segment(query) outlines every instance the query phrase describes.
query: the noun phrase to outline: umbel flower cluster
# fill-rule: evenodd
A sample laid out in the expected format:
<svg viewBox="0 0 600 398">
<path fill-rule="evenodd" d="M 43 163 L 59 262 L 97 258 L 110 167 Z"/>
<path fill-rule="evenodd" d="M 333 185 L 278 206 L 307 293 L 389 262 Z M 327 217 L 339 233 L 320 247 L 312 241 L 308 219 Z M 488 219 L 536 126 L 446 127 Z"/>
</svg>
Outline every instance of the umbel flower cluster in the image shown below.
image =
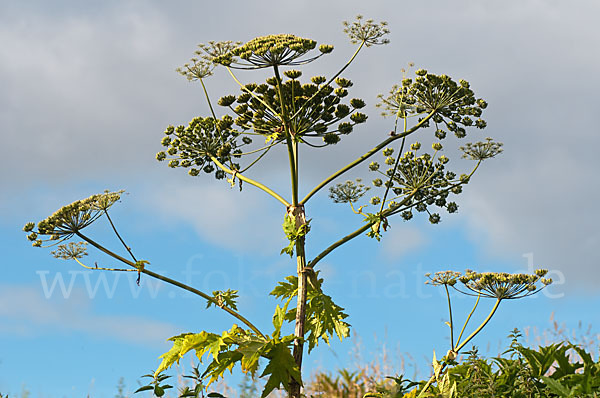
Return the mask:
<svg viewBox="0 0 600 398">
<path fill-rule="evenodd" d="M 69 239 L 78 232 L 91 224 L 104 214 L 106 214 L 107 210 L 119 200 L 124 191 L 119 191 L 113 192 L 105 191 L 104 193 L 93 195 L 85 199 L 78 200 L 61 208 L 48 217 L 37 224 L 37 230 L 34 222 L 28 222 L 22 230 L 28 233 L 27 239 L 33 242 L 34 247 L 41 247 L 44 242 L 49 242 L 53 245 Z"/>
<path fill-rule="evenodd" d="M 232 162 L 232 158 L 240 157 L 242 153 L 242 147 L 252 142 L 248 136 L 238 140 L 240 133 L 231 127 L 234 122 L 232 118 L 226 115 L 221 119 L 216 121 L 210 117 L 205 118 L 199 117 L 193 119 L 187 127 L 181 125 L 177 127 L 169 126 L 165 132 L 165 136 L 162 140 L 162 145 L 169 149 L 159 152 L 156 157 L 160 162 L 170 157 L 168 165 L 173 168 L 180 167 L 189 168 L 189 174 L 193 176 L 199 175 L 201 171 L 208 173 L 215 172 L 216 179 L 222 179 L 225 175 L 224 171 L 215 168 L 214 161 L 231 164 L 238 169 L 239 165 Z"/>
<path fill-rule="evenodd" d="M 526 274 L 520 273 L 516 274 L 489 272 L 480 273 L 470 270 L 466 270 L 464 274 L 454 271 L 447 271 L 437 272 L 432 276 L 430 273 L 425 275 L 430 279 L 424 283 L 436 286 L 444 285 L 452 287 L 459 292 L 468 295 L 494 298 L 498 300 L 522 298 L 536 293 L 552 283 L 552 279 L 543 277 L 549 272 L 544 269 L 538 269 L 532 274 Z M 456 287 L 457 282 L 461 282 L 462 286 L 469 291 L 465 291 Z"/>
<path fill-rule="evenodd" d="M 221 165 L 225 165 L 234 172 L 243 172 L 253 165 L 274 146 L 281 143 L 288 145 L 301 143 L 314 147 L 323 147 L 338 143 L 343 136 L 351 133 L 356 125 L 366 122 L 367 116 L 359 111 L 366 103 L 360 98 L 348 99 L 349 89 L 354 83 L 340 75 L 356 55 L 332 79 L 317 75 L 301 82 L 302 72 L 294 69 L 279 70 L 307 64 L 333 51 L 333 46 L 326 44 L 317 45 L 317 41 L 288 34 L 275 34 L 256 38 L 244 43 L 225 41 L 200 45 L 195 58 L 177 70 L 189 80 L 197 80 L 201 82 L 211 109 L 212 117 L 194 119 L 188 126 L 168 127 L 162 143 L 167 149 L 156 154 L 159 161 L 168 160 L 168 166 L 189 168 L 189 174 L 196 176 L 202 171 L 215 174 L 217 179 L 225 177 Z M 213 70 L 219 66 L 226 68 L 240 87 L 241 93 L 223 96 L 217 101 L 227 115 L 218 117 L 210 101 L 203 79 L 213 74 Z M 388 43 L 385 37 L 389 32 L 385 23 L 378 24 L 359 16 L 354 23 L 345 23 L 345 31 L 353 43 L 360 43 L 359 48 Z M 242 84 L 233 73 L 232 69 L 260 69 L 271 68 L 274 74 L 263 83 L 252 83 Z M 243 152 L 240 148 L 251 143 L 255 136 L 262 136 L 265 141 L 264 146 Z M 255 155 L 244 170 L 231 159 L 247 155 Z"/>
<path fill-rule="evenodd" d="M 315 48 L 317 43 L 313 40 L 299 37 L 289 34 L 278 34 L 258 37 L 242 45 L 236 47 L 227 52 L 217 56 L 212 59 L 214 63 L 241 69 L 256 69 L 277 66 L 292 66 L 305 64 L 313 61 L 322 55 L 330 53 L 334 47 L 330 45 L 322 45 L 318 48 L 321 54 L 303 59 L 301 58 Z"/>
<path fill-rule="evenodd" d="M 435 136 L 440 140 L 445 138 L 448 132 L 452 132 L 456 137 L 461 138 L 466 137 L 466 127 L 473 126 L 482 129 L 486 127 L 486 122 L 480 117 L 487 104 L 483 99 L 476 99 L 474 92 L 470 89 L 470 85 L 466 80 L 461 80 L 457 83 L 447 75 L 435 75 L 424 69 L 420 69 L 415 72 L 416 76 L 414 80 L 410 78 L 403 78 L 401 85 L 394 85 L 388 96 L 379 95 L 381 101 L 376 105 L 383 109 L 382 115 L 403 118 L 428 114 L 433 114 L 431 120 L 435 126 Z M 430 125 L 428 120 L 425 126 Z"/>
<path fill-rule="evenodd" d="M 431 223 L 437 224 L 440 220 L 440 215 L 436 212 L 430 212 L 428 207 L 434 205 L 451 213 L 458 211 L 458 206 L 454 201 L 448 201 L 449 194 L 460 194 L 462 190 L 462 185 L 468 182 L 469 176 L 461 175 L 458 179 L 455 172 L 444 170 L 449 160 L 445 155 L 437 156 L 442 147 L 440 143 L 432 144 L 433 153 L 419 153 L 422 143 L 416 142 L 410 146 L 410 150 L 394 158 L 394 148 L 386 148 L 381 152 L 385 157 L 384 163 L 387 167 L 383 172 L 380 163 L 373 161 L 369 166 L 370 171 L 377 173 L 381 176 L 376 178 L 372 182 L 375 187 L 385 189 L 389 192 L 387 206 L 394 209 L 395 213 L 399 212 L 405 220 L 410 220 L 413 216 L 413 209 L 419 212 L 427 212 Z M 378 195 L 370 199 L 372 204 L 377 205 L 382 201 Z"/>
</svg>

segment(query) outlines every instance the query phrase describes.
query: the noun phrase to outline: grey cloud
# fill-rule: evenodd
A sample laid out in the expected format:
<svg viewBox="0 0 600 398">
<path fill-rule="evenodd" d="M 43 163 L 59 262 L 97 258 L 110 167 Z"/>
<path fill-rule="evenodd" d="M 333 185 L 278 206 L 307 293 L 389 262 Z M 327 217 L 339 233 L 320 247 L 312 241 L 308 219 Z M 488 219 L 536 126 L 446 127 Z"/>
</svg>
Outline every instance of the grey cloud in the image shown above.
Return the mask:
<svg viewBox="0 0 600 398">
<path fill-rule="evenodd" d="M 390 22 L 392 44 L 385 47 L 368 49 L 346 73 L 356 82 L 350 95 L 364 98 L 370 106 L 370 123 L 333 149 L 306 154 L 302 175 L 316 181 L 369 148 L 390 130 L 390 121 L 381 120 L 372 106 L 378 93 L 387 92 L 409 60 L 434 72 L 469 79 L 475 91 L 490 102 L 486 117 L 490 127 L 483 134 L 475 133 L 466 139 L 477 140 L 488 135 L 505 142 L 506 151 L 499 159 L 487 162 L 461 199 L 460 218 L 466 219 L 475 241 L 494 255 L 513 257 L 533 251 L 538 262 L 565 272 L 569 283 L 591 285 L 597 276 L 598 215 L 593 206 L 600 199 L 595 152 L 600 143 L 594 121 L 600 84 L 594 77 L 600 66 L 600 53 L 593 51 L 600 39 L 595 20 L 600 8 L 596 1 L 563 2 L 534 0 L 494 3 L 465 0 L 451 3 L 439 1 L 398 3 L 382 2 L 288 2 L 188 3 L 181 9 L 161 2 L 107 3 L 92 11 L 65 0 L 56 7 L 13 5 L 10 9 L 12 18 L 5 17 L 0 28 L 0 40 L 7 45 L 0 48 L 1 122 L 8 145 L 3 146 L 0 168 L 19 172 L 2 174 L 2 184 L 18 191 L 49 180 L 63 187 L 75 180 L 112 177 L 132 184 L 141 179 L 157 186 L 193 184 L 182 178 L 172 178 L 168 170 L 159 171 L 153 159 L 163 127 L 170 123 L 184 123 L 195 115 L 208 113 L 198 87 L 188 84 L 172 70 L 191 56 L 196 42 L 227 39 L 240 40 L 275 32 L 293 32 L 337 45 L 334 54 L 305 73 L 332 72 L 354 51 L 340 32 L 340 21 L 359 13 Z M 205 180 L 189 191 L 185 188 L 162 208 L 166 214 L 182 217 L 189 210 L 197 219 L 211 216 L 181 196 L 198 195 L 213 181 Z M 217 95 L 238 89 L 221 73 L 208 81 L 210 92 Z M 254 175 L 279 183 L 285 176 L 261 166 Z M 239 230 L 250 230 L 255 219 L 236 212 L 228 220 L 246 220 Z M 214 222 L 199 228 L 201 235 L 210 240 L 210 228 L 229 228 Z M 252 195 L 248 203 L 259 204 Z M 210 194 L 221 198 L 219 189 Z"/>
</svg>

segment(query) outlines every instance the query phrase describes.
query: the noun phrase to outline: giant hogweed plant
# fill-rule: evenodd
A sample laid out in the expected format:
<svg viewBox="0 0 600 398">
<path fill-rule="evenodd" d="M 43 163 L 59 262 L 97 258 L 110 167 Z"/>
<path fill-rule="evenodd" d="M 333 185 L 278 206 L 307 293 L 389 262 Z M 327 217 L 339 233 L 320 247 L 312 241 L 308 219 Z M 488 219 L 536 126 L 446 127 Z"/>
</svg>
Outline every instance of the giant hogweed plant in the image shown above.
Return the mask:
<svg viewBox="0 0 600 398">
<path fill-rule="evenodd" d="M 321 341 L 328 343 L 335 335 L 341 340 L 349 335 L 347 315 L 324 290 L 324 279 L 319 277 L 318 263 L 336 248 L 363 234 L 379 240 L 389 227 L 393 216 L 409 221 L 415 214 L 424 213 L 432 224 L 440 223 L 439 209 L 453 214 L 459 207 L 452 198 L 460 193 L 483 161 L 500 153 L 503 145 L 490 139 L 462 145 L 463 156 L 474 161 L 473 169 L 463 172 L 449 169 L 450 158 L 443 152 L 443 141 L 452 135 L 461 140 L 471 128 L 485 129 L 486 123 L 481 117 L 487 102 L 476 97 L 468 82 L 418 69 L 412 78 L 405 72 L 388 94 L 379 96 L 383 115 L 391 118 L 391 132 L 382 138 L 372 138 L 374 147 L 329 175 L 302 197 L 299 189 L 300 147 L 324 151 L 361 127 L 367 120 L 362 99 L 348 97 L 354 82 L 342 75 L 364 49 L 389 43 L 387 25 L 358 17 L 353 23 L 344 23 L 345 31 L 357 48 L 337 73 L 329 77 L 318 75 L 305 79 L 299 68 L 333 52 L 333 46 L 288 34 L 259 37 L 246 43 L 214 42 L 199 46 L 197 57 L 177 70 L 190 80 L 200 82 L 210 109 L 208 116 L 194 118 L 188 125 L 169 126 L 162 141 L 165 150 L 157 153 L 157 160 L 166 162 L 170 168 L 186 168 L 191 176 L 209 174 L 241 189 L 245 183 L 256 187 L 281 204 L 284 233 L 290 243 L 280 252 L 296 259 L 293 274 L 277 285 L 270 294 L 282 301 L 275 308 L 271 330 L 265 325 L 256 325 L 237 310 L 238 291 L 233 289 L 207 293 L 155 272 L 149 262 L 138 258 L 119 232 L 108 211 L 120 200 L 122 192 L 104 192 L 65 206 L 38 224 L 28 223 L 24 229 L 35 246 L 57 245 L 52 253 L 58 258 L 74 260 L 87 269 L 136 273 L 154 278 L 194 293 L 206 301 L 208 307 L 215 307 L 230 314 L 237 321 L 230 329 L 222 332 L 185 333 L 172 337 L 173 347 L 161 357 L 162 361 L 154 375 L 157 396 L 164 392 L 159 382 L 163 372 L 191 350 L 200 359 L 210 359 L 201 377 L 208 385 L 239 365 L 243 372 L 266 378 L 262 398 L 275 389 L 285 389 L 290 397 L 300 398 L 302 383 L 301 371 L 305 344 L 309 354 Z M 348 203 L 359 219 L 357 228 L 330 245 L 310 259 L 306 246 L 311 227 L 306 213 L 310 200 L 327 187 L 334 203 Z M 287 152 L 290 181 L 289 196 L 278 193 L 274 188 L 252 178 L 251 168 L 275 149 Z M 239 86 L 239 92 L 225 95 L 214 101 L 208 93 L 206 81 L 217 68 L 224 69 Z M 90 237 L 85 228 L 101 218 L 105 219 L 123 247 L 121 254 Z M 89 245 L 127 266 L 119 268 L 86 265 L 83 260 Z M 333 183 L 356 167 L 365 165 L 376 176 L 368 186 L 359 181 Z M 241 74 L 255 70 L 269 71 L 272 75 L 263 82 L 243 83 Z M 432 133 L 436 141 L 428 151 L 413 136 Z M 285 324 L 294 325 L 294 333 L 284 334 Z M 376 192 L 369 200 L 363 199 L 368 191 Z"/>
</svg>

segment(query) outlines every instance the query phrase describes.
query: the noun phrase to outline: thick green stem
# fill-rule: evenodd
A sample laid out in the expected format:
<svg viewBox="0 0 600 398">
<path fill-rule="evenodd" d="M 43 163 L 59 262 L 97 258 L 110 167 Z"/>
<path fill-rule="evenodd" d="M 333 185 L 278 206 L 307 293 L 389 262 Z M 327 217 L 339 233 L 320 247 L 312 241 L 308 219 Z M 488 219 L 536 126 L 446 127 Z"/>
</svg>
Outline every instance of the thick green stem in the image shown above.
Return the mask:
<svg viewBox="0 0 600 398">
<path fill-rule="evenodd" d="M 99 250 L 112 257 L 130 266 L 135 268 L 140 272 L 157 279 L 183 289 L 214 303 L 218 307 L 227 312 L 234 317 L 242 322 L 259 336 L 265 338 L 265 336 L 261 333 L 257 327 L 253 325 L 250 321 L 234 310 L 228 307 L 221 305 L 215 298 L 192 287 L 167 277 L 140 267 L 135 263 L 107 249 L 88 237 L 77 231 L 76 235 Z"/>
<path fill-rule="evenodd" d="M 302 369 L 303 353 L 303 341 L 305 333 L 306 310 L 307 292 L 307 275 L 305 249 L 305 241 L 303 237 L 297 240 L 296 244 L 297 264 L 298 290 L 296 314 L 295 327 L 295 334 L 296 338 L 294 341 L 293 356 L 296 364 L 300 370 Z M 289 398 L 301 398 L 301 385 L 293 380 L 290 384 L 290 389 Z"/>
<path fill-rule="evenodd" d="M 450 324 L 451 345 L 452 352 L 453 350 L 454 352 L 454 342 L 453 325 L 454 327 L 452 313 L 451 301 L 447 285 L 445 284 L 444 283 L 445 293 L 446 291 L 448 305 Z"/>
<path fill-rule="evenodd" d="M 264 185 L 254 180 L 247 177 L 236 171 L 230 169 L 218 161 L 216 157 L 211 156 L 211 160 L 221 169 L 227 173 L 233 175 L 235 174 L 235 177 L 256 187 L 262 190 L 270 195 L 279 201 L 287 207 L 290 205 L 283 197 L 276 193 L 272 190 Z"/>
<path fill-rule="evenodd" d="M 277 65 L 273 67 L 277 84 L 278 94 L 281 111 L 282 126 L 284 130 L 286 143 L 288 150 L 292 190 L 292 205 L 295 206 L 298 204 L 298 179 L 297 166 L 298 160 L 294 145 L 290 122 L 287 118 L 287 111 L 285 107 L 282 90 L 282 82 Z"/>
<path fill-rule="evenodd" d="M 306 221 L 304 209 L 303 205 L 298 205 L 298 143 L 294 136 L 286 107 L 284 101 L 282 89 L 282 81 L 277 66 L 273 66 L 276 80 L 282 119 L 288 153 L 291 180 L 292 196 L 292 205 L 287 207 L 288 215 L 294 219 L 296 228 L 300 228 Z M 306 261 L 305 250 L 305 241 L 304 237 L 300 237 L 296 241 L 295 247 L 296 251 L 298 286 L 297 303 L 295 325 L 295 336 L 293 352 L 293 357 L 298 368 L 301 372 L 302 367 L 303 353 L 303 342 L 305 331 L 305 325 L 307 290 Z M 289 398 L 301 398 L 301 384 L 292 379 L 289 386 Z"/>
<path fill-rule="evenodd" d="M 410 129 L 400 134 L 392 136 L 381 143 L 363 155 L 331 175 L 318 185 L 299 202 L 304 204 L 321 189 L 327 185 L 332 181 L 349 170 L 366 160 L 397 139 L 403 138 L 413 133 L 424 125 L 436 112 L 432 111 L 422 120 Z"/>
</svg>

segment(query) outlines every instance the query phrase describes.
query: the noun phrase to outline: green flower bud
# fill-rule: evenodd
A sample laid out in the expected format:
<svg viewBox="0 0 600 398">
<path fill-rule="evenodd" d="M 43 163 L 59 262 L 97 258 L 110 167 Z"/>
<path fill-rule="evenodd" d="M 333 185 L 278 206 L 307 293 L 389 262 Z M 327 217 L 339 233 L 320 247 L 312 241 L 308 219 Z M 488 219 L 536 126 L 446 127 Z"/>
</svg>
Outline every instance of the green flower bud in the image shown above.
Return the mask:
<svg viewBox="0 0 600 398">
<path fill-rule="evenodd" d="M 381 203 L 381 199 L 377 196 L 370 198 L 370 202 L 372 205 L 376 205 L 380 203 Z"/>
<path fill-rule="evenodd" d="M 475 122 L 475 126 L 480 129 L 486 128 L 487 124 L 484 120 L 480 119 L 477 119 Z"/>
<path fill-rule="evenodd" d="M 352 86 L 353 84 L 349 79 L 341 78 L 343 77 L 339 77 L 335 79 L 336 84 L 341 88 L 347 88 Z"/>
<path fill-rule="evenodd" d="M 368 118 L 367 115 L 358 112 L 351 114 L 350 118 L 354 123 L 358 124 L 366 122 L 367 118 Z"/>
<path fill-rule="evenodd" d="M 220 169 L 215 172 L 215 178 L 219 180 L 224 179 L 226 175 L 226 174 L 222 169 L 221 171 Z"/>
<path fill-rule="evenodd" d="M 350 100 L 350 104 L 352 107 L 356 109 L 360 109 L 366 106 L 365 102 L 361 99 L 358 98 L 354 98 Z"/>
<path fill-rule="evenodd" d="M 478 99 L 477 102 L 477 106 L 478 104 L 479 108 L 484 109 L 486 108 L 488 104 L 487 103 L 486 101 L 482 99 Z"/>
<path fill-rule="evenodd" d="M 295 79 L 299 78 L 302 74 L 302 72 L 298 70 L 288 70 L 290 71 L 285 71 L 284 74 L 287 77 L 291 79 Z"/>
<path fill-rule="evenodd" d="M 437 131 L 436 129 L 435 136 L 440 140 L 445 138 L 446 136 L 446 132 L 444 130 L 438 129 Z"/>
<path fill-rule="evenodd" d="M 433 143 L 432 145 L 432 149 L 436 151 L 439 151 L 443 149 L 441 148 L 443 148 L 441 143 Z"/>
<path fill-rule="evenodd" d="M 191 168 L 188 172 L 189 175 L 192 176 L 198 176 L 199 174 L 199 170 L 194 168 Z"/>
<path fill-rule="evenodd" d="M 252 139 L 249 137 L 246 136 L 242 137 L 242 142 L 245 144 L 250 144 L 252 143 Z"/>
<path fill-rule="evenodd" d="M 413 213 L 410 211 L 405 211 L 401 213 L 401 217 L 405 220 L 407 221 L 413 218 Z"/>
<path fill-rule="evenodd" d="M 350 109 L 347 105 L 343 104 L 338 104 L 340 105 L 337 105 L 335 113 L 336 117 L 340 119 L 345 117 L 350 113 Z"/>
<path fill-rule="evenodd" d="M 229 106 L 235 102 L 236 98 L 236 97 L 232 95 L 229 95 L 222 97 L 218 100 L 218 104 L 225 107 Z"/>
<path fill-rule="evenodd" d="M 439 214 L 435 213 L 434 213 L 430 215 L 429 219 L 430 223 L 434 224 L 438 224 L 440 222 L 440 218 Z"/>
<path fill-rule="evenodd" d="M 319 85 L 327 81 L 327 79 L 323 76 L 315 76 L 311 78 L 311 80 L 314 84 Z"/>
<path fill-rule="evenodd" d="M 413 143 L 415 144 L 411 144 L 411 150 L 416 151 L 418 151 L 421 147 L 421 143 L 417 142 Z"/>
<path fill-rule="evenodd" d="M 170 155 L 175 155 L 177 152 L 177 148 L 173 147 L 172 147 L 168 149 L 167 152 Z"/>
<path fill-rule="evenodd" d="M 324 54 L 328 54 L 332 52 L 334 48 L 332 45 L 321 44 L 319 47 L 319 51 Z"/>
<path fill-rule="evenodd" d="M 179 166 L 179 160 L 174 159 L 169 161 L 168 166 L 172 168 L 175 168 Z"/>
<path fill-rule="evenodd" d="M 458 205 L 454 202 L 449 202 L 448 204 L 447 202 L 446 208 L 449 213 L 454 213 L 458 211 Z"/>
<path fill-rule="evenodd" d="M 449 162 L 449 158 L 448 158 L 444 155 L 443 155 L 439 157 L 439 161 L 441 164 L 445 164 Z"/>
<path fill-rule="evenodd" d="M 156 158 L 158 161 L 162 161 L 165 160 L 166 156 L 165 152 L 162 151 L 157 153 Z"/>
<path fill-rule="evenodd" d="M 419 69 L 414 73 L 419 76 L 423 76 L 427 75 L 427 70 L 423 69 Z"/>
<path fill-rule="evenodd" d="M 323 140 L 326 144 L 330 145 L 338 143 L 340 141 L 340 137 L 334 133 L 328 133 L 323 136 Z"/>
<path fill-rule="evenodd" d="M 377 162 L 374 161 L 369 164 L 369 169 L 372 171 L 376 171 L 378 170 L 380 166 Z"/>
<path fill-rule="evenodd" d="M 168 136 L 164 137 L 161 141 L 161 145 L 164 146 L 169 146 L 169 145 L 171 142 L 171 138 Z"/>
<path fill-rule="evenodd" d="M 23 231 L 26 232 L 30 232 L 34 229 L 35 225 L 36 224 L 32 222 L 27 222 L 23 228 Z"/>
<path fill-rule="evenodd" d="M 350 123 L 346 122 L 343 122 L 338 125 L 338 131 L 342 134 L 348 134 L 352 132 L 353 128 L 353 127 Z"/>
<path fill-rule="evenodd" d="M 395 159 L 392 157 L 387 157 L 385 160 L 385 164 L 389 165 L 393 165 L 395 163 Z"/>
<path fill-rule="evenodd" d="M 170 125 L 170 127 L 169 125 L 164 133 L 167 135 L 170 135 L 174 133 L 174 126 Z"/>
<path fill-rule="evenodd" d="M 241 104 L 246 103 L 252 98 L 252 96 L 251 94 L 246 92 L 247 93 L 240 94 L 237 98 L 237 102 Z"/>
<path fill-rule="evenodd" d="M 384 156 L 391 156 L 393 154 L 394 150 L 393 148 L 385 148 L 382 152 Z"/>
<path fill-rule="evenodd" d="M 378 187 L 382 186 L 383 183 L 381 179 L 377 178 L 378 179 L 374 179 L 372 182 L 374 186 Z"/>
<path fill-rule="evenodd" d="M 340 98 L 342 98 L 348 95 L 348 91 L 346 89 L 339 87 L 341 88 L 336 88 L 334 91 L 335 95 L 339 97 Z"/>
</svg>

